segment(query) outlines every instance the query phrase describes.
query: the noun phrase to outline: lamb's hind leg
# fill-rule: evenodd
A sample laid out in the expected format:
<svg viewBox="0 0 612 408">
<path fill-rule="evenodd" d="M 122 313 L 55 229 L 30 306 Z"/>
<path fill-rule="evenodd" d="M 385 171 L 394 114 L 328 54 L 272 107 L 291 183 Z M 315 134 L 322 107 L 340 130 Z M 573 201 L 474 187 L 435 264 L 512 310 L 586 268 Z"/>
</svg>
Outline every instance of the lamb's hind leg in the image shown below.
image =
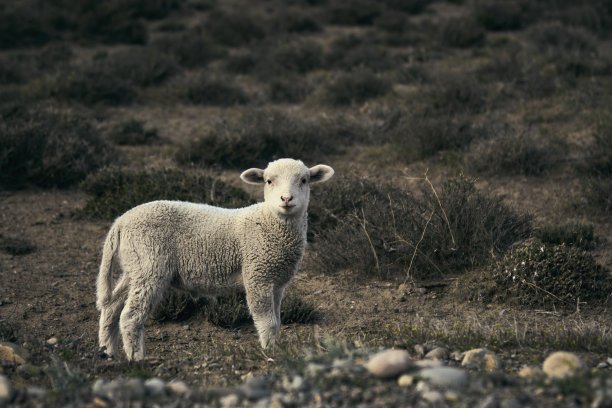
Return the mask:
<svg viewBox="0 0 612 408">
<path fill-rule="evenodd" d="M 149 279 L 141 279 L 131 282 L 125 306 L 121 314 L 119 324 L 123 342 L 124 349 L 128 359 L 138 361 L 143 360 L 145 355 L 144 338 L 143 331 L 146 320 L 153 307 L 159 303 L 167 288 L 168 284 L 159 279 L 150 276 Z"/>
<path fill-rule="evenodd" d="M 128 292 L 129 280 L 124 274 L 114 289 L 110 302 L 102 308 L 99 325 L 99 345 L 105 352 L 109 356 L 116 356 L 118 349 L 119 325 L 120 315 L 125 303 Z"/>
</svg>

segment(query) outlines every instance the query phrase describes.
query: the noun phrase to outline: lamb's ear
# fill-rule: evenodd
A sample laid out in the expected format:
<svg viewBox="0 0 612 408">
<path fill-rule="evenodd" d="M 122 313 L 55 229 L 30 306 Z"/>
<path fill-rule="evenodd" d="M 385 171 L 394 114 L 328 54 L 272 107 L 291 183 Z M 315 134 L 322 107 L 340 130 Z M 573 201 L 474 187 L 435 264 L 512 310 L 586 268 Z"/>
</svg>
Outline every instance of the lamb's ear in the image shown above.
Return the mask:
<svg viewBox="0 0 612 408">
<path fill-rule="evenodd" d="M 310 173 L 310 183 L 312 184 L 324 182 L 328 180 L 333 176 L 334 172 L 333 168 L 329 166 L 325 165 L 317 165 L 309 169 Z"/>
<path fill-rule="evenodd" d="M 257 168 L 252 168 L 243 172 L 240 177 L 245 183 L 250 184 L 263 184 L 264 180 L 263 176 L 265 171 Z"/>
</svg>

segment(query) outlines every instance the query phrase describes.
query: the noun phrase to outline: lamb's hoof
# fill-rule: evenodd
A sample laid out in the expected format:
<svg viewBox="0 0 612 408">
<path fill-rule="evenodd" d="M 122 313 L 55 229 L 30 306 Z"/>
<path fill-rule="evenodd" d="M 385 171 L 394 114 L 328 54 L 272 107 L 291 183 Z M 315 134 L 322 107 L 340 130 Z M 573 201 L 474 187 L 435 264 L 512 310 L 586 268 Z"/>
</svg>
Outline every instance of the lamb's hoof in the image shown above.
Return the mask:
<svg viewBox="0 0 612 408">
<path fill-rule="evenodd" d="M 115 357 L 114 355 L 107 352 L 106 346 L 102 346 L 104 347 L 99 348 L 97 354 L 97 356 L 101 359 L 105 360 L 109 360 L 111 361 L 115 359 Z"/>
</svg>

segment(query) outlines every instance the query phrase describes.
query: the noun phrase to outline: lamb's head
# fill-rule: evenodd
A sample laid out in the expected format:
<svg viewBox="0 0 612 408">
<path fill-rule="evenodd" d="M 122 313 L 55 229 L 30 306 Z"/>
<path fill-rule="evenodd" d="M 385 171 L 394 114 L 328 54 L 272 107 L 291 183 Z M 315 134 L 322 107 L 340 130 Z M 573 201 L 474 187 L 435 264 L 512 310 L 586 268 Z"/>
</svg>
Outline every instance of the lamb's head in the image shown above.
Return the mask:
<svg viewBox="0 0 612 408">
<path fill-rule="evenodd" d="M 310 195 L 310 185 L 326 181 L 335 173 L 331 167 L 324 165 L 318 165 L 310 168 L 306 167 L 302 161 L 290 159 L 279 159 L 268 164 L 265 170 L 254 168 L 244 171 L 241 175 L 241 179 L 248 184 L 264 184 L 264 192 L 265 204 L 276 214 L 283 217 L 293 217 L 303 215 L 308 206 Z"/>
</svg>

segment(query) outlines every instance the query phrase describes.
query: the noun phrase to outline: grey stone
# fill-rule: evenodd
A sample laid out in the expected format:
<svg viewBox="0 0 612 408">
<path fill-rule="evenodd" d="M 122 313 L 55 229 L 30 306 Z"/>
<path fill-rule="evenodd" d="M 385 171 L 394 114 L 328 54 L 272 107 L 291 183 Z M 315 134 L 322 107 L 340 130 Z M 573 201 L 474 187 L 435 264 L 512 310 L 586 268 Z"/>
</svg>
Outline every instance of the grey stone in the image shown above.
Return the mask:
<svg viewBox="0 0 612 408">
<path fill-rule="evenodd" d="M 166 390 L 164 381 L 156 377 L 147 379 L 144 383 L 146 390 L 147 394 L 157 397 L 164 395 Z"/>
<path fill-rule="evenodd" d="M 12 399 L 14 391 L 13 387 L 9 379 L 5 375 L 0 375 L 0 405 L 7 403 Z"/>
<path fill-rule="evenodd" d="M 221 397 L 219 401 L 222 407 L 228 408 L 235 407 L 240 403 L 240 399 L 238 395 L 233 393 L 222 397 Z"/>
<path fill-rule="evenodd" d="M 463 358 L 461 365 L 467 368 L 471 369 L 475 369 L 481 371 L 492 371 L 496 370 L 501 369 L 502 366 L 501 361 L 498 356 L 494 353 L 485 348 L 479 348 L 477 349 L 473 349 L 466 352 Z"/>
<path fill-rule="evenodd" d="M 414 346 L 414 349 L 416 356 L 420 358 L 424 356 L 426 352 L 426 348 L 422 345 L 420 344 L 418 344 Z"/>
<path fill-rule="evenodd" d="M 446 348 L 442 347 L 437 347 L 429 351 L 425 356 L 425 358 L 427 358 L 435 360 L 440 360 L 447 359 L 449 354 L 448 350 Z"/>
<path fill-rule="evenodd" d="M 477 406 L 479 408 L 497 408 L 498 402 L 497 403 L 497 398 L 493 395 L 489 395 L 483 399 Z"/>
<path fill-rule="evenodd" d="M 436 404 L 442 402 L 444 398 L 442 394 L 440 392 L 436 391 L 428 391 L 421 394 L 421 398 L 426 401 L 432 404 Z"/>
<path fill-rule="evenodd" d="M 522 408 L 523 406 L 517 399 L 512 397 L 503 401 L 499 404 L 500 408 Z"/>
<path fill-rule="evenodd" d="M 42 400 L 43 399 L 47 396 L 47 392 L 44 388 L 36 386 L 31 386 L 26 388 L 26 393 L 29 398 L 34 399 Z"/>
<path fill-rule="evenodd" d="M 386 378 L 395 377 L 407 371 L 413 364 L 412 360 L 408 352 L 404 350 L 386 350 L 379 353 L 372 357 L 368 362 L 366 367 L 371 374 L 380 378 Z"/>
<path fill-rule="evenodd" d="M 6 342 L 0 342 L 0 361 L 3 361 L 14 364 L 25 364 L 29 356 L 27 352 L 22 348 L 15 344 Z"/>
<path fill-rule="evenodd" d="M 448 388 L 458 388 L 464 386 L 468 381 L 468 376 L 463 370 L 452 367 L 439 367 L 435 368 L 429 368 L 421 370 L 417 375 L 431 385 Z"/>
<path fill-rule="evenodd" d="M 608 357 L 610 358 L 607 358 L 606 363 L 611 366 L 612 366 L 612 357 Z"/>
<path fill-rule="evenodd" d="M 262 377 L 253 377 L 242 386 L 241 388 L 246 398 L 250 400 L 257 400 L 269 397 L 271 392 L 270 391 L 269 382 L 266 378 Z"/>
<path fill-rule="evenodd" d="M 171 380 L 167 385 L 168 389 L 175 394 L 180 396 L 189 394 L 190 393 L 190 389 L 186 383 L 182 381 L 178 380 Z"/>
<path fill-rule="evenodd" d="M 92 390 L 95 396 L 96 395 L 100 395 L 104 394 L 104 390 L 106 383 L 105 379 L 99 378 L 93 383 Z"/>
<path fill-rule="evenodd" d="M 561 352 L 554 352 L 546 358 L 543 364 L 542 369 L 548 377 L 556 379 L 561 379 L 574 376 L 585 369 L 585 365 L 579 357 L 572 353 L 559 351 Z"/>
<path fill-rule="evenodd" d="M 145 396 L 146 391 L 144 381 L 140 378 L 130 378 L 124 383 L 125 390 L 129 399 L 140 399 Z"/>
</svg>

